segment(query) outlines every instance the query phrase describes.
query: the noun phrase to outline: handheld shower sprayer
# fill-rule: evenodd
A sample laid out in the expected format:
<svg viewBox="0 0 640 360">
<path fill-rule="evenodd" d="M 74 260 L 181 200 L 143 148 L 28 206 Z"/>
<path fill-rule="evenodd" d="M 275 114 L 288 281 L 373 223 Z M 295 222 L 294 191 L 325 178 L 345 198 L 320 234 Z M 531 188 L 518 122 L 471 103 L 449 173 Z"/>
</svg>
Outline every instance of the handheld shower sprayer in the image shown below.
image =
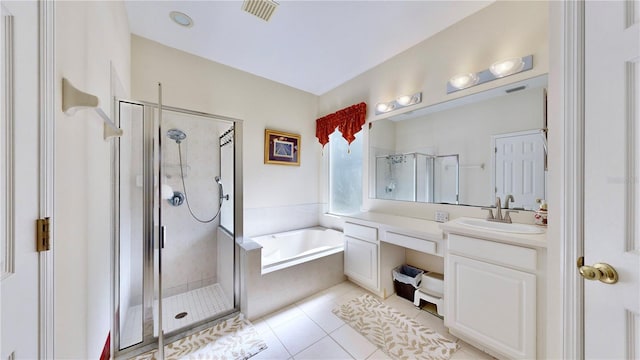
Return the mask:
<svg viewBox="0 0 640 360">
<path fill-rule="evenodd" d="M 223 186 L 221 180 L 219 176 L 217 176 L 213 179 L 215 179 L 216 183 L 218 183 L 219 193 L 221 203 L 224 200 L 229 200 L 229 194 L 224 195 L 224 191 Z"/>
<path fill-rule="evenodd" d="M 185 182 L 184 168 L 182 158 L 182 148 L 181 143 L 187 138 L 187 134 L 183 131 L 176 128 L 172 128 L 167 131 L 166 136 L 170 139 L 176 142 L 178 149 L 178 153 L 180 176 L 184 193 L 181 199 L 176 199 L 175 195 L 172 202 L 170 198 L 170 204 L 174 206 L 178 206 L 182 204 L 182 201 L 186 202 L 187 207 L 192 217 L 197 221 L 201 223 L 209 223 L 215 220 L 221 212 L 221 206 L 224 199 L 229 200 L 229 195 L 223 195 L 223 187 L 219 176 L 215 176 L 215 180 L 218 184 L 219 188 L 219 205 L 216 213 L 212 218 L 206 219 L 202 219 L 196 216 L 190 205 L 189 199 Z"/>
</svg>

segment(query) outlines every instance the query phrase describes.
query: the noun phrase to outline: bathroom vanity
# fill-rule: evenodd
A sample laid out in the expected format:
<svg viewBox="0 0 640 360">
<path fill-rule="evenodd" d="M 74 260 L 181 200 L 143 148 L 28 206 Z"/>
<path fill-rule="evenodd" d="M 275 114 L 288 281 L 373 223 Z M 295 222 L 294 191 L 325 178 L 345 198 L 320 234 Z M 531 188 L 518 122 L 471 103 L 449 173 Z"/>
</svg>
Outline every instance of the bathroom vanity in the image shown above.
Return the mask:
<svg viewBox="0 0 640 360">
<path fill-rule="evenodd" d="M 442 257 L 444 253 L 444 245 L 443 232 L 435 221 L 369 212 L 344 218 L 344 230 L 345 246 L 344 250 L 345 268 L 345 274 L 350 279 L 381 297 L 386 298 L 394 293 L 392 274 L 393 268 L 405 263 L 405 249 L 411 249 L 425 253 Z"/>
<path fill-rule="evenodd" d="M 533 225 L 484 223 L 479 218 L 466 221 L 463 217 L 441 225 L 445 233 L 445 324 L 452 334 L 499 358 L 535 359 L 538 354 L 545 354 L 545 338 L 544 329 L 546 309 L 546 235 L 542 229 Z"/>
<path fill-rule="evenodd" d="M 499 358 L 536 358 L 537 354 L 545 354 L 546 274 L 546 235 L 544 229 L 533 225 L 519 224 L 497 224 L 474 218 L 460 218 L 444 223 L 421 219 L 375 213 L 363 213 L 344 218 L 344 246 L 345 276 L 383 298 L 393 295 L 392 269 L 406 261 L 405 250 L 410 249 L 444 258 L 444 323 L 452 334 L 488 353 Z"/>
</svg>

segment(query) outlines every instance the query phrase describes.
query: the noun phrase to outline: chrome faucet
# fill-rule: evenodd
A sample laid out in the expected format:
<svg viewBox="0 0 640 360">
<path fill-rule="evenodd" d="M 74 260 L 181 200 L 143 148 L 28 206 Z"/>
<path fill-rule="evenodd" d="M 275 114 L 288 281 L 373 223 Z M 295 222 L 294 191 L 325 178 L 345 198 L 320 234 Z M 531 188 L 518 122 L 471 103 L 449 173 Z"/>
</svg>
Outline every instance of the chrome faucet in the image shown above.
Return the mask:
<svg viewBox="0 0 640 360">
<path fill-rule="evenodd" d="M 513 203 L 515 201 L 513 195 L 510 194 L 506 196 L 505 201 L 505 209 L 509 209 L 509 202 Z"/>
<path fill-rule="evenodd" d="M 493 212 L 494 208 L 490 207 L 483 207 L 482 210 L 488 210 L 489 212 L 486 220 L 489 221 L 497 222 L 512 223 L 511 216 L 510 218 L 510 213 L 518 213 L 518 211 L 508 210 L 509 202 L 514 202 L 514 199 L 512 195 L 508 195 L 505 199 L 505 211 L 503 216 L 502 210 L 501 201 L 500 197 L 496 197 L 495 210 L 496 210 L 495 217 Z"/>
</svg>

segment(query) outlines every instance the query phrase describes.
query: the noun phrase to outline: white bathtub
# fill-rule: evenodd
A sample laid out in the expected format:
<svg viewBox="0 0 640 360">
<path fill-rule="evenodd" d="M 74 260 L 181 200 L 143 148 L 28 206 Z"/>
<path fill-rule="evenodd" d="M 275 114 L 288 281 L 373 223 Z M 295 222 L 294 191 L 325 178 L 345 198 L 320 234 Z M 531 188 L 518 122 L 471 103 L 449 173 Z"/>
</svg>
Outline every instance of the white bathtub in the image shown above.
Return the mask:
<svg viewBox="0 0 640 360">
<path fill-rule="evenodd" d="M 335 230 L 319 227 L 315 227 L 276 234 L 266 235 L 251 239 L 262 246 L 261 253 L 261 261 L 262 275 L 275 271 L 334 254 L 343 251 L 344 247 L 344 243 L 341 232 Z"/>
</svg>

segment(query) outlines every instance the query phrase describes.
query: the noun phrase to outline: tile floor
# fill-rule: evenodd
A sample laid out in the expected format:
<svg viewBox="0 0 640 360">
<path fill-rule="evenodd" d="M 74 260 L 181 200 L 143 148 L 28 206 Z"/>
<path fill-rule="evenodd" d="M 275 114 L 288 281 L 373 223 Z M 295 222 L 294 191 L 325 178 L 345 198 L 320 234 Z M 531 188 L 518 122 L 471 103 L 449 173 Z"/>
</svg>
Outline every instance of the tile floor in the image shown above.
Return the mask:
<svg viewBox="0 0 640 360">
<path fill-rule="evenodd" d="M 250 359 L 365 359 L 369 360 L 388 359 L 390 358 L 331 312 L 334 307 L 368 292 L 350 282 L 346 281 L 274 313 L 252 322 L 267 344 L 268 348 Z M 411 318 L 449 338 L 456 339 L 444 326 L 442 320 L 413 306 L 411 302 L 394 295 L 383 301 L 388 305 L 401 311 Z M 452 360 L 471 359 L 494 359 L 470 345 L 458 340 L 461 348 L 452 355 Z"/>
</svg>

